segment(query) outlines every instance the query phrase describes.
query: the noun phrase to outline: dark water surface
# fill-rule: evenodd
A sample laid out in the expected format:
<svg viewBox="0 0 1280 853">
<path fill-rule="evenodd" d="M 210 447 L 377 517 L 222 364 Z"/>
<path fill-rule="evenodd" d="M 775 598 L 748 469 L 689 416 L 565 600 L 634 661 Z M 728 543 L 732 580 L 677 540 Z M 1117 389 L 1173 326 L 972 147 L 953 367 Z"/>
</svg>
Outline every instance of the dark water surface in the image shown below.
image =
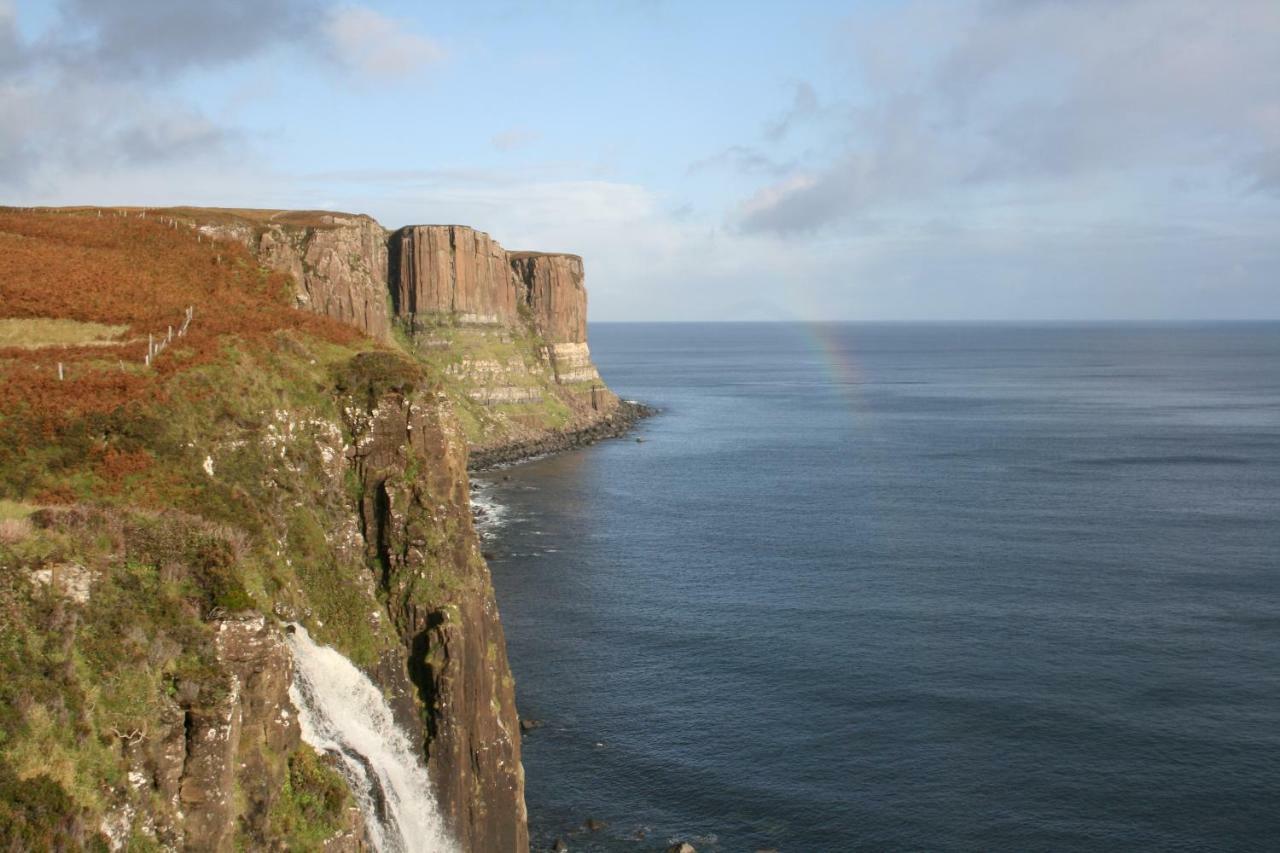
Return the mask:
<svg viewBox="0 0 1280 853">
<path fill-rule="evenodd" d="M 536 847 L 563 835 L 574 850 L 649 850 L 683 837 L 705 850 L 1280 850 L 1280 324 L 1208 326 L 1005 326 L 593 325 L 592 351 L 612 388 L 666 410 L 639 430 L 644 443 L 621 439 L 491 476 L 490 497 L 506 507 L 488 545 L 523 714 L 546 724 L 525 739 L 528 802 Z M 600 833 L 571 832 L 588 816 L 609 822 Z"/>
</svg>

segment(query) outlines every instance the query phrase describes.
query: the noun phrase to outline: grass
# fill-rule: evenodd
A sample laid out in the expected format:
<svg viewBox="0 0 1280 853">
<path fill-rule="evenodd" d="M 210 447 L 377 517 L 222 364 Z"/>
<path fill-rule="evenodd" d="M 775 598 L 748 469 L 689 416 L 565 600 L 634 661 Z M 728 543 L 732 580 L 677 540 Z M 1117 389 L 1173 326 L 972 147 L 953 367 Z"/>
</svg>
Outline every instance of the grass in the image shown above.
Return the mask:
<svg viewBox="0 0 1280 853">
<path fill-rule="evenodd" d="M 32 504 L 9 500 L 0 499 L 0 521 L 13 520 L 24 520 L 39 508 Z"/>
<path fill-rule="evenodd" d="M 322 849 L 325 841 L 343 829 L 344 812 L 350 800 L 346 784 L 336 771 L 317 755 L 311 747 L 304 744 L 298 747 L 288 759 L 288 771 L 280 795 L 275 802 L 269 815 L 270 823 L 284 837 L 292 841 L 287 849 L 310 850 Z"/>
<path fill-rule="evenodd" d="M 562 429 L 571 425 L 575 417 L 574 399 L 590 389 L 591 383 L 563 386 L 556 383 L 550 370 L 537 354 L 544 343 L 534 331 L 458 325 L 442 322 L 419 329 L 416 342 L 401 329 L 396 330 L 397 339 L 422 363 L 441 376 L 469 442 L 474 446 L 484 446 L 529 436 L 534 433 Z M 495 380 L 502 384 L 535 389 L 539 392 L 540 400 L 520 403 L 488 404 L 472 399 L 471 392 L 483 387 L 483 382 L 459 370 L 467 361 L 496 362 L 503 366 L 518 365 Z"/>
<path fill-rule="evenodd" d="M 0 208 L 0 315 L 16 330 L 15 341 L 27 343 L 25 322 L 55 319 L 65 329 L 128 326 L 132 339 L 70 341 L 57 348 L 16 345 L 0 350 L 0 420 L 22 407 L 48 424 L 88 411 L 108 412 L 132 401 L 156 399 L 160 381 L 219 358 L 226 341 L 236 339 L 255 346 L 270 346 L 278 332 L 289 330 L 317 339 L 348 345 L 360 339 L 354 328 L 293 308 L 293 285 L 286 275 L 265 270 L 240 243 L 200 240 L 189 227 L 171 227 L 160 217 L 98 215 L 92 211 L 18 211 Z M 167 337 L 169 327 L 179 327 L 189 306 L 195 313 L 187 335 L 175 339 L 150 368 L 142 368 L 149 334 Z M 57 363 L 64 363 L 66 380 L 58 380 Z"/>
<path fill-rule="evenodd" d="M 37 509 L 32 505 L 6 500 L 0 500 L 0 545 L 7 544 L 15 544 L 25 539 L 31 534 L 32 528 L 28 516 Z"/>
<path fill-rule="evenodd" d="M 128 329 L 128 325 L 111 325 L 60 318 L 33 317 L 29 318 L 0 318 L 0 349 L 13 347 L 27 349 L 35 349 L 54 346 L 97 345 L 113 343 Z"/>
</svg>

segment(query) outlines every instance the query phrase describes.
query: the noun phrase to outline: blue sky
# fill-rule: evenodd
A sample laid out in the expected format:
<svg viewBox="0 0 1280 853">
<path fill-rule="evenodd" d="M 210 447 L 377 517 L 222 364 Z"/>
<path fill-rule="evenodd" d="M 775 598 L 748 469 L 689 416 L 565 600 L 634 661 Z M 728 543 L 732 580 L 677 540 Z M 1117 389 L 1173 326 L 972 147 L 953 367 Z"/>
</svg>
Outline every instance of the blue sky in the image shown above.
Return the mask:
<svg viewBox="0 0 1280 853">
<path fill-rule="evenodd" d="M 915 0 L 911 2 L 681 3 L 656 1 L 441 4 L 307 0 L 225 0 L 221 3 L 0 0 L 0 200 L 15 204 L 189 204 L 336 209 L 370 213 L 389 227 L 416 222 L 460 222 L 488 231 L 508 247 L 578 252 L 586 258 L 593 320 L 738 320 L 1204 319 L 1280 317 L 1280 3 L 1270 0 Z"/>
</svg>

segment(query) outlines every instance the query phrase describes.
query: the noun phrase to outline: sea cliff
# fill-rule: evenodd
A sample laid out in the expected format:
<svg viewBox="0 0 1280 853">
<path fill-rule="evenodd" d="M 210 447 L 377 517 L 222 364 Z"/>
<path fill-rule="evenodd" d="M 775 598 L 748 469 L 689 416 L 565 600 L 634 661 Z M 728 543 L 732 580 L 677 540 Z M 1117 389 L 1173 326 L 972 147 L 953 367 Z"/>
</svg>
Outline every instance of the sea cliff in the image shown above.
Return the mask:
<svg viewBox="0 0 1280 853">
<path fill-rule="evenodd" d="M 283 634 L 294 623 L 347 657 L 383 689 L 402 729 L 420 746 L 449 834 L 468 851 L 527 850 L 519 726 L 501 621 L 470 514 L 467 464 L 490 464 L 614 433 L 636 414 L 601 383 L 587 348 L 583 262 L 572 255 L 508 252 L 484 233 L 460 226 L 412 226 L 390 233 L 368 217 L 333 213 L 177 208 L 163 210 L 83 209 L 0 210 L 0 756 L 0 834 L 36 847 L 102 845 L 112 849 L 362 849 L 366 819 L 333 763 L 305 745 L 288 692 L 293 666 Z"/>
</svg>

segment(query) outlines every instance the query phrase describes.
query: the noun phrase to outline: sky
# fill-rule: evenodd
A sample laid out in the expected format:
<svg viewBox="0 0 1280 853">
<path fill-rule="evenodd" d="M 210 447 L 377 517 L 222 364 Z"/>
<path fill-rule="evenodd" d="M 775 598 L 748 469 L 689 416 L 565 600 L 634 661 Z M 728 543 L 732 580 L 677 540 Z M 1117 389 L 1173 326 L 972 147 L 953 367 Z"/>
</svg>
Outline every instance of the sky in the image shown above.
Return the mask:
<svg viewBox="0 0 1280 853">
<path fill-rule="evenodd" d="M 869 0 L 865 2 L 687 2 L 648 0 L 436 3 L 310 0 L 0 0 L 0 204 L 115 204 L 330 209 L 371 214 L 386 226 L 458 222 L 488 232 L 508 248 L 574 252 L 585 259 L 592 320 L 1183 320 L 1280 318 L 1280 0 Z"/>
</svg>

